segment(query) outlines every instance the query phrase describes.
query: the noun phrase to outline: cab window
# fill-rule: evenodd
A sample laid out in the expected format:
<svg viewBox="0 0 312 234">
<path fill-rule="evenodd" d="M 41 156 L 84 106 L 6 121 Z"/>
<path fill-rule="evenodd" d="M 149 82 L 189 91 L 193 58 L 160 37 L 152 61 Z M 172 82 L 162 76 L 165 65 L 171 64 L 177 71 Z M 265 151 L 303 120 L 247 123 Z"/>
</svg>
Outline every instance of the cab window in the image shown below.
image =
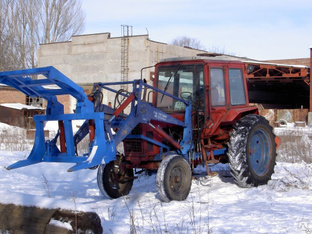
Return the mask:
<svg viewBox="0 0 312 234">
<path fill-rule="evenodd" d="M 202 64 L 196 64 L 194 65 L 183 65 L 167 66 L 159 67 L 157 76 L 158 76 L 157 88 L 166 92 L 172 95 L 180 98 L 186 101 L 192 101 L 192 104 L 198 103 L 200 105 L 204 105 L 204 93 L 203 89 L 204 85 L 204 70 Z M 185 111 L 185 104 L 182 102 L 165 95 L 158 93 L 156 97 L 156 106 L 160 109 L 167 112 Z"/>
<path fill-rule="evenodd" d="M 230 97 L 231 105 L 245 105 L 246 103 L 245 91 L 244 86 L 243 78 L 241 69 L 229 69 L 229 77 L 230 93 Z"/>
<path fill-rule="evenodd" d="M 225 91 L 224 72 L 222 68 L 211 68 L 210 71 L 210 77 L 211 97 L 211 102 L 212 106 L 223 106 L 226 104 Z"/>
</svg>

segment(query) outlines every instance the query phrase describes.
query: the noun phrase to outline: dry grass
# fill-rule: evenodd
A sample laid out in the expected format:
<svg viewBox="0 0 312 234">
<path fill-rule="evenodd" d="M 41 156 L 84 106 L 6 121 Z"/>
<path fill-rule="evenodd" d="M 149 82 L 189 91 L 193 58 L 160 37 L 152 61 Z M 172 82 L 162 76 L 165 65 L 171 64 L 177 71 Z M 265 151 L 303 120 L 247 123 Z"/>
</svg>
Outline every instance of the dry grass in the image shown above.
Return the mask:
<svg viewBox="0 0 312 234">
<path fill-rule="evenodd" d="M 281 138 L 281 144 L 277 152 L 278 156 L 277 160 L 283 162 L 288 162 L 295 163 L 299 162 L 312 163 L 312 133 L 301 128 L 295 128 L 291 129 L 286 129 L 276 134 Z"/>
<path fill-rule="evenodd" d="M 5 151 L 30 151 L 32 147 L 32 141 L 26 139 L 26 129 L 14 127 L 8 125 L 6 126 L 1 128 L 0 131 L 0 150 Z"/>
</svg>

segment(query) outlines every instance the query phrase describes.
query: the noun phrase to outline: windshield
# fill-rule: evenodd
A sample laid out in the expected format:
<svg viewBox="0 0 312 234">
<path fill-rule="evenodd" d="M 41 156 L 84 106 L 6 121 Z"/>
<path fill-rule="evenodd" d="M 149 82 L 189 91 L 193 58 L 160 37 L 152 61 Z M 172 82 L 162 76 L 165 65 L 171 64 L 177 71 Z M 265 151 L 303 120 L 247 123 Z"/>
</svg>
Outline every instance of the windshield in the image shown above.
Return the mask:
<svg viewBox="0 0 312 234">
<path fill-rule="evenodd" d="M 204 106 L 204 93 L 203 89 L 204 85 L 203 64 L 196 64 L 194 65 L 187 65 L 165 66 L 158 68 L 157 77 L 157 88 L 182 99 L 188 101 L 188 100 L 192 101 L 192 104 L 196 103 Z M 156 96 L 156 106 L 160 109 L 166 112 L 177 112 L 185 110 L 185 104 L 172 98 L 162 94 L 158 93 Z"/>
</svg>

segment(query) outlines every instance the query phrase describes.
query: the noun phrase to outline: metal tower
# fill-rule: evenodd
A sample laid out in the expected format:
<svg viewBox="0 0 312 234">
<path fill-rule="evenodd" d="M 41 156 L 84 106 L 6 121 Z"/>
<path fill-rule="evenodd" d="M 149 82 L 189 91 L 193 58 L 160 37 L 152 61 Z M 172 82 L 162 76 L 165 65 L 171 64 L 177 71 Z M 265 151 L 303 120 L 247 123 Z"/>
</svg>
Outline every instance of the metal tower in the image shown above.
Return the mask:
<svg viewBox="0 0 312 234">
<path fill-rule="evenodd" d="M 128 75 L 129 69 L 128 65 L 129 53 L 129 37 L 132 36 L 133 32 L 133 30 L 132 26 L 126 25 L 121 25 L 121 36 L 122 34 L 121 41 L 121 82 L 128 81 Z M 122 85 L 121 88 L 127 90 L 127 85 Z"/>
</svg>

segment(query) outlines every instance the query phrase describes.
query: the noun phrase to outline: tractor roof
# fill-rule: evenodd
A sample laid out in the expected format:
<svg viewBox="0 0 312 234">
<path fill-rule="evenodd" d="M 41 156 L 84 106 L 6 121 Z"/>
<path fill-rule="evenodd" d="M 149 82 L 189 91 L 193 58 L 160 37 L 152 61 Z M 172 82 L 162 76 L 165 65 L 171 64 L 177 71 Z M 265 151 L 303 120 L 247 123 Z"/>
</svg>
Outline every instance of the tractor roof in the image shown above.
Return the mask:
<svg viewBox="0 0 312 234">
<path fill-rule="evenodd" d="M 300 65 L 278 64 L 280 63 L 271 63 L 258 60 L 252 59 L 245 57 L 241 57 L 229 55 L 220 54 L 212 53 L 201 53 L 196 56 L 190 57 L 178 57 L 162 59 L 160 62 L 167 62 L 188 61 L 196 60 L 215 61 L 222 61 L 227 62 L 234 61 L 241 62 L 247 64 L 269 65 L 272 65 L 282 67 L 306 68 L 310 68 L 308 66 Z"/>
</svg>

